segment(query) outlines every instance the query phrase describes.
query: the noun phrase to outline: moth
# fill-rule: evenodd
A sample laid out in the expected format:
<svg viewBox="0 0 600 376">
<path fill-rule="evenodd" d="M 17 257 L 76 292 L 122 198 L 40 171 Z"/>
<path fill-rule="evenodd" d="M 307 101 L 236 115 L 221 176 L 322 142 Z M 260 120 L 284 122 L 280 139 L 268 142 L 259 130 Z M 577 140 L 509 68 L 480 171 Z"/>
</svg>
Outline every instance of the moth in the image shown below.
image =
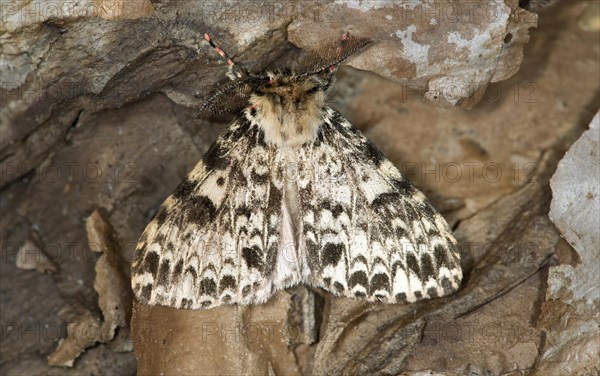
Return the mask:
<svg viewBox="0 0 600 376">
<path fill-rule="evenodd" d="M 296 72 L 289 70 L 252 74 L 235 62 L 205 34 L 205 39 L 228 64 L 231 83 L 215 93 L 201 110 L 217 111 L 227 103 L 241 103 L 243 107 L 228 128 L 214 143 L 185 179 L 163 203 L 139 240 L 132 265 L 132 288 L 141 303 L 188 309 L 206 309 L 228 304 L 250 305 L 266 302 L 275 292 L 300 283 L 323 289 L 334 295 L 386 303 L 409 302 L 448 295 L 458 289 L 462 278 L 457 244 L 447 223 L 431 204 L 365 136 L 336 111 L 325 104 L 326 93 L 340 64 L 352 54 L 369 44 L 369 40 L 346 35 Z"/>
</svg>

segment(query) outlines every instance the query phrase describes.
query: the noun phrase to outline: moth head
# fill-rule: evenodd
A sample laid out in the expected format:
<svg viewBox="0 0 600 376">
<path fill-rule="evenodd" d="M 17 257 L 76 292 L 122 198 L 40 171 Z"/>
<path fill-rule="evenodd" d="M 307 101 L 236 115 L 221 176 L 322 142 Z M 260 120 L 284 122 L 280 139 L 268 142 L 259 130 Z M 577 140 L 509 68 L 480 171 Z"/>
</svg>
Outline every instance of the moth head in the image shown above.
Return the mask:
<svg viewBox="0 0 600 376">
<path fill-rule="evenodd" d="M 254 90 L 250 98 L 251 105 L 267 107 L 271 110 L 292 112 L 297 111 L 304 111 L 313 106 L 321 107 L 324 103 L 325 97 L 326 83 L 316 76 L 309 76 L 297 75 L 287 71 L 284 71 L 275 73 L 269 72 L 267 76 L 269 80 Z"/>
<path fill-rule="evenodd" d="M 226 61 L 229 66 L 229 72 L 228 77 L 233 81 L 213 93 L 200 109 L 200 113 L 211 114 L 238 110 L 248 105 L 256 106 L 258 101 L 262 105 L 268 105 L 272 110 L 301 111 L 314 106 L 323 106 L 326 92 L 332 84 L 333 78 L 338 68 L 345 59 L 370 44 L 371 40 L 365 38 L 351 37 L 347 32 L 337 41 L 327 44 L 319 50 L 308 54 L 305 60 L 295 72 L 283 70 L 261 74 L 250 73 L 243 67 L 236 63 L 213 42 L 209 35 L 205 33 L 205 38 L 208 42 Z"/>
</svg>

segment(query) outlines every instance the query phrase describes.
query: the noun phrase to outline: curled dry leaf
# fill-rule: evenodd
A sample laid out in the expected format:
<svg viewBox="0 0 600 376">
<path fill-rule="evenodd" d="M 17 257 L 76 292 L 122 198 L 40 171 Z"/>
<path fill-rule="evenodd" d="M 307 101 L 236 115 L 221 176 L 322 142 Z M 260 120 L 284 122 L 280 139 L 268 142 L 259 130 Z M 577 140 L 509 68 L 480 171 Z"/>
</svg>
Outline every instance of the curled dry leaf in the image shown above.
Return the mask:
<svg viewBox="0 0 600 376">
<path fill-rule="evenodd" d="M 100 322 L 90 311 L 80 306 L 76 311 L 72 308 L 67 308 L 62 310 L 59 315 L 69 321 L 68 328 L 68 335 L 66 339 L 61 339 L 57 348 L 48 358 L 48 364 L 54 366 L 72 367 L 75 359 L 86 350 L 85 349 L 94 345 L 100 340 Z"/>
<path fill-rule="evenodd" d="M 119 254 L 119 244 L 115 233 L 112 227 L 102 216 L 99 211 L 95 210 L 88 218 L 86 221 L 86 230 L 89 248 L 94 252 L 112 255 L 116 253 L 117 257 Z"/>
<path fill-rule="evenodd" d="M 120 255 L 120 248 L 113 228 L 103 217 L 97 209 L 87 218 L 86 225 L 89 245 L 92 250 L 102 253 L 96 264 L 96 277 L 94 283 L 94 287 L 100 297 L 98 302 L 104 318 L 101 330 L 101 338 L 104 343 L 112 340 L 118 327 L 123 328 L 128 327 L 132 304 L 132 296 L 129 281 L 121 267 L 125 264 Z"/>
<path fill-rule="evenodd" d="M 17 253 L 16 261 L 16 265 L 19 269 L 28 270 L 35 270 L 41 273 L 54 273 L 58 271 L 58 267 L 50 259 L 45 253 L 39 243 L 39 242 L 30 237 L 22 244 Z"/>
</svg>

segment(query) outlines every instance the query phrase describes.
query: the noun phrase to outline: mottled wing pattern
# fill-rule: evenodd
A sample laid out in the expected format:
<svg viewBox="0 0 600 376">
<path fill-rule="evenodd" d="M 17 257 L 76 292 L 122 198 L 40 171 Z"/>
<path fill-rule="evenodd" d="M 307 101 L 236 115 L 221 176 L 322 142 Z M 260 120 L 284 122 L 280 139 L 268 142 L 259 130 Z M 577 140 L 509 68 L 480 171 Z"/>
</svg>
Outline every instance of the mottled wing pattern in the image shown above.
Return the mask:
<svg viewBox="0 0 600 376">
<path fill-rule="evenodd" d="M 215 307 L 224 304 L 247 304 L 264 302 L 273 292 L 273 276 L 282 230 L 282 191 L 281 155 L 264 143 L 262 132 L 243 112 L 225 133 L 219 137 L 201 161 L 159 209 L 155 217 L 147 227 L 138 244 L 132 268 L 132 286 L 137 298 L 143 303 L 195 309 Z"/>
<path fill-rule="evenodd" d="M 302 173 L 298 182 L 301 220 L 301 248 L 306 256 L 312 275 L 310 283 L 323 288 L 334 294 L 390 303 L 397 302 L 413 302 L 420 299 L 437 297 L 449 294 L 458 288 L 462 277 L 459 255 L 455 240 L 445 220 L 431 205 L 423 194 L 414 187 L 372 143 L 334 110 L 328 108 L 316 142 L 303 146 L 299 157 Z"/>
</svg>

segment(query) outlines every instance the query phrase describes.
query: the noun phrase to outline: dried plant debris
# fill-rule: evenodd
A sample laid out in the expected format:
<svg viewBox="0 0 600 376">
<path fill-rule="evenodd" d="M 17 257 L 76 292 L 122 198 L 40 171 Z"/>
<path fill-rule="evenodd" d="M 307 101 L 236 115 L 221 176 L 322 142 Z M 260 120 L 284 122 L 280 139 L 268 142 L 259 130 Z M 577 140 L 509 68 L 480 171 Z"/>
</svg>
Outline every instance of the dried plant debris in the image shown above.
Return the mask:
<svg viewBox="0 0 600 376">
<path fill-rule="evenodd" d="M 69 322 L 68 327 L 68 335 L 66 339 L 60 340 L 58 347 L 48 358 L 48 364 L 52 366 L 72 367 L 76 358 L 80 355 L 88 348 L 100 341 L 100 321 L 88 310 L 81 306 L 76 307 L 69 307 L 62 310 L 59 315 Z"/>
<path fill-rule="evenodd" d="M 94 287 L 99 296 L 99 305 L 104 318 L 101 337 L 103 342 L 107 342 L 113 339 L 116 328 L 127 328 L 131 314 L 132 296 L 129 281 L 123 269 L 124 261 L 120 255 L 120 247 L 115 233 L 112 227 L 103 217 L 100 212 L 96 210 L 87 218 L 86 227 L 88 235 L 88 241 L 90 249 L 102 253 L 95 266 L 96 275 Z"/>
<path fill-rule="evenodd" d="M 98 303 L 104 320 L 101 321 L 85 308 L 79 307 L 75 310 L 71 308 L 64 310 L 61 315 L 69 322 L 67 339 L 61 340 L 57 349 L 48 359 L 48 365 L 72 367 L 75 359 L 87 348 L 93 346 L 98 342 L 107 343 L 112 350 L 118 352 L 133 351 L 129 330 L 129 322 L 131 317 L 132 301 L 132 294 L 128 279 L 122 267 L 126 264 L 120 255 L 120 246 L 113 228 L 97 209 L 88 218 L 86 222 L 86 229 L 90 249 L 101 254 L 95 265 L 96 277 L 94 283 L 94 287 L 99 296 Z"/>
<path fill-rule="evenodd" d="M 111 254 L 115 253 L 119 255 L 119 246 L 117 237 L 111 225 L 106 221 L 98 210 L 95 210 L 88 218 L 86 221 L 86 229 L 89 248 L 93 251 L 98 253 Z"/>
<path fill-rule="evenodd" d="M 28 270 L 35 270 L 41 273 L 55 273 L 58 271 L 58 267 L 45 253 L 40 245 L 40 243 L 34 236 L 30 236 L 21 246 L 17 252 L 16 265 L 19 269 Z"/>
</svg>

